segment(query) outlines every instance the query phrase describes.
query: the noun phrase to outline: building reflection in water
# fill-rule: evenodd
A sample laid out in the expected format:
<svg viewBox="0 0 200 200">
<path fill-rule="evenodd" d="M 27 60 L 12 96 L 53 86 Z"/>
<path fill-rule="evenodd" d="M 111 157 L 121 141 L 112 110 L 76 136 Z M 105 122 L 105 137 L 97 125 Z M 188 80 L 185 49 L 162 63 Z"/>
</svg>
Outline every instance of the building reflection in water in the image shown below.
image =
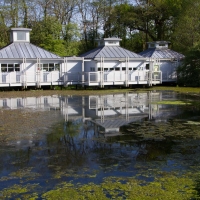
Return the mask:
<svg viewBox="0 0 200 200">
<path fill-rule="evenodd" d="M 144 92 L 142 93 L 127 93 L 121 94 L 82 96 L 59 96 L 55 95 L 51 96 L 31 97 L 21 98 L 14 98 L 0 99 L 0 107 L 4 109 L 23 109 L 46 110 L 60 112 L 63 116 L 66 121 L 81 120 L 84 122 L 88 121 L 92 122 L 97 130 L 101 130 L 105 133 L 119 133 L 120 127 L 129 123 L 145 119 L 153 120 L 162 120 L 162 115 L 164 121 L 168 115 L 175 114 L 173 108 L 173 112 L 170 112 L 170 106 L 156 104 L 155 102 L 161 101 L 164 95 L 165 100 L 168 94 L 161 92 Z"/>
</svg>

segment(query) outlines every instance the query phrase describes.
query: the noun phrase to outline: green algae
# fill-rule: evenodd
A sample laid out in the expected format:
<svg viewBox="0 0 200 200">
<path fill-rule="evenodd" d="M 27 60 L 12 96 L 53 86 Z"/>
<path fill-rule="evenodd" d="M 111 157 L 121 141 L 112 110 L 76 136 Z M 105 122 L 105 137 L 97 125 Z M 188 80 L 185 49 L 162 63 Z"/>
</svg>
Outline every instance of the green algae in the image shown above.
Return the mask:
<svg viewBox="0 0 200 200">
<path fill-rule="evenodd" d="M 195 180 L 193 180 L 191 174 L 179 176 L 176 174 L 167 173 L 163 176 L 159 177 L 155 177 L 154 181 L 150 182 L 146 182 L 143 180 L 136 179 L 135 177 L 125 178 L 109 177 L 104 179 L 104 181 L 100 184 L 89 183 L 84 185 L 78 184 L 77 185 L 64 183 L 57 188 L 47 192 L 42 195 L 42 198 L 50 200 L 57 199 L 87 199 L 91 200 L 96 199 L 131 199 L 129 200 L 158 199 L 167 200 L 169 199 L 184 200 L 198 197 L 198 193 L 195 189 Z"/>
<path fill-rule="evenodd" d="M 37 177 L 41 175 L 38 173 L 36 173 L 32 172 L 32 168 L 23 168 L 25 169 L 21 169 L 17 171 L 13 172 L 8 176 L 10 176 L 14 178 L 21 178 L 19 179 L 25 178 L 27 180 L 33 180 Z"/>
<path fill-rule="evenodd" d="M 179 138 L 177 139 L 186 138 L 200 138 L 200 132 L 199 125 L 200 125 L 199 121 L 178 120 L 174 119 L 172 120 L 170 119 L 166 122 L 145 122 L 134 124 L 136 123 L 131 123 L 128 125 L 121 128 L 122 133 L 126 134 L 127 135 L 129 134 L 135 136 L 134 140 L 156 140 L 154 141 L 161 140 L 165 140 L 168 138 Z M 122 141 L 126 143 L 126 140 Z"/>
<path fill-rule="evenodd" d="M 192 103 L 191 102 L 187 102 L 178 100 L 172 101 L 165 101 L 167 100 L 163 101 L 151 102 L 152 104 L 156 104 L 160 105 L 158 104 L 167 105 L 192 105 Z"/>
<path fill-rule="evenodd" d="M 12 186 L 4 189 L 1 192 L 0 190 L 1 197 L 0 195 L 0 199 L 19 199 L 28 200 L 26 199 L 32 200 L 36 200 L 38 198 L 38 194 L 34 192 L 33 192 L 36 187 L 38 187 L 38 185 L 36 184 L 28 184 L 24 186 L 15 184 L 15 185 Z"/>
</svg>

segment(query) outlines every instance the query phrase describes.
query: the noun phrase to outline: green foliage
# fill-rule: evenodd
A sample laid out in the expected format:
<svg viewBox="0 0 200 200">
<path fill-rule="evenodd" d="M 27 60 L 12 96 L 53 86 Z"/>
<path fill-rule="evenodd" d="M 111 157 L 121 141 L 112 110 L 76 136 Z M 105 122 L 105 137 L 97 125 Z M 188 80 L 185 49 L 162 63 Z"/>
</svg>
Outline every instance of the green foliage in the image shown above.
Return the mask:
<svg viewBox="0 0 200 200">
<path fill-rule="evenodd" d="M 188 55 L 187 55 L 183 65 L 179 67 L 177 71 L 178 77 L 178 85 L 192 86 L 193 87 L 200 86 L 200 49 L 200 44 L 198 44 L 198 45 L 194 47 L 189 51 Z"/>
<path fill-rule="evenodd" d="M 66 51 L 64 42 L 61 40 L 59 40 L 53 39 L 52 35 L 47 35 L 49 36 L 46 36 L 42 43 L 39 46 L 47 50 L 60 56 L 66 56 Z"/>
<path fill-rule="evenodd" d="M 53 17 L 47 17 L 45 20 L 37 22 L 34 22 L 32 25 L 31 40 L 32 43 L 41 47 L 51 52 L 61 56 L 66 56 L 66 50 L 64 41 L 61 38 L 62 25 Z"/>
<path fill-rule="evenodd" d="M 200 12 L 200 4 L 199 0 L 195 0 L 191 1 L 186 0 L 183 6 L 182 12 L 180 13 L 178 18 L 174 24 L 174 31 L 173 31 L 171 40 L 175 49 L 184 53 L 185 55 L 192 48 L 197 45 L 200 39 L 200 28 L 199 24 Z"/>
</svg>

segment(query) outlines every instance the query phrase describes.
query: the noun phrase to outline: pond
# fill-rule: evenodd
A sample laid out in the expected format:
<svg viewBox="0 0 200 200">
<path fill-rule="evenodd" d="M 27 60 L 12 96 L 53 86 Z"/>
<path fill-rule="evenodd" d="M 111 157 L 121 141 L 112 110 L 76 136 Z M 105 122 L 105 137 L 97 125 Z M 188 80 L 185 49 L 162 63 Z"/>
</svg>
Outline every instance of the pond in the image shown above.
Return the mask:
<svg viewBox="0 0 200 200">
<path fill-rule="evenodd" d="M 167 91 L 149 91 L 147 92 L 132 92 L 119 94 L 80 96 L 58 95 L 35 97 L 4 98 L 0 100 L 0 192 L 0 199 L 132 199 L 198 199 L 200 192 L 200 112 L 198 100 L 183 94 Z"/>
</svg>

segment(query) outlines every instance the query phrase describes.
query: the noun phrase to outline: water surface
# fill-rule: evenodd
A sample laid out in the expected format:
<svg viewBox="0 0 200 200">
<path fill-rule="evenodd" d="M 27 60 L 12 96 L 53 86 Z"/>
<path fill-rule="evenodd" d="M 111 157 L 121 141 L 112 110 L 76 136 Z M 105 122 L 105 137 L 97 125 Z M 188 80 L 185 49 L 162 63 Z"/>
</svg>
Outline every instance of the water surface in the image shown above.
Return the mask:
<svg viewBox="0 0 200 200">
<path fill-rule="evenodd" d="M 199 129 L 200 123 L 200 111 L 190 97 L 177 93 L 165 91 L 160 92 L 154 91 L 152 92 L 115 94 L 111 95 L 75 96 L 49 96 L 0 99 L 1 117 L 8 119 L 4 124 L 0 124 L 1 133 L 0 160 L 0 196 L 14 199 L 18 197 L 26 199 L 32 197 L 36 199 L 41 199 L 43 194 L 56 188 L 61 187 L 63 183 L 69 183 L 76 187 L 92 183 L 98 185 L 104 183 L 106 178 L 113 177 L 123 179 L 121 183 L 125 184 L 130 177 L 137 178 L 138 181 L 144 181 L 145 184 L 154 182 L 157 177 L 163 177 L 163 174 L 169 174 L 182 177 L 189 173 L 198 173 L 200 164 L 200 148 L 199 144 L 200 133 Z M 9 118 L 8 113 L 14 116 L 18 111 L 18 119 L 9 123 Z M 126 199 L 126 193 L 120 193 L 116 198 Z M 116 196 L 110 193 L 105 196 L 110 199 Z M 10 134 L 6 137 L 6 132 Z M 26 191 L 21 189 L 26 187 Z M 8 124 L 5 129 L 5 123 Z M 43 198 L 49 198 L 44 195 Z"/>
</svg>

